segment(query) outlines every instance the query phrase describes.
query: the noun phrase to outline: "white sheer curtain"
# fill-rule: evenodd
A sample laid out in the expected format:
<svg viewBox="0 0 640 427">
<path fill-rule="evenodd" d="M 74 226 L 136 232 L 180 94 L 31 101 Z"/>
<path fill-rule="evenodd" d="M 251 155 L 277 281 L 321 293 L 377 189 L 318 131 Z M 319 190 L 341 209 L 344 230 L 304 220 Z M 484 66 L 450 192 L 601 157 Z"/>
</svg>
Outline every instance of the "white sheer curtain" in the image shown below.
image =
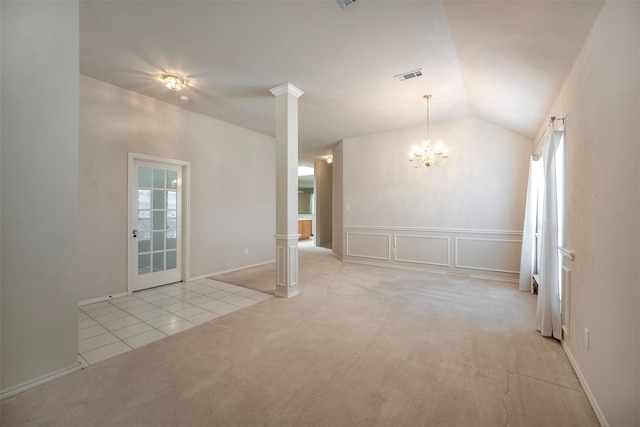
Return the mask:
<svg viewBox="0 0 640 427">
<path fill-rule="evenodd" d="M 542 220 L 541 241 L 542 250 L 540 264 L 540 282 L 538 290 L 538 299 L 536 321 L 537 328 L 543 336 L 552 336 L 557 339 L 562 339 L 559 288 L 558 227 L 558 208 L 556 170 L 556 154 L 557 148 L 563 136 L 564 131 L 554 131 L 551 123 L 543 149 L 544 192 Z"/>
<path fill-rule="evenodd" d="M 535 241 L 534 237 L 535 231 L 535 212 L 537 204 L 537 184 L 534 174 L 534 161 L 532 156 L 529 161 L 529 173 L 528 186 L 526 198 L 524 224 L 523 230 L 519 282 L 519 289 L 522 291 L 532 291 L 532 278 L 535 248 Z"/>
</svg>

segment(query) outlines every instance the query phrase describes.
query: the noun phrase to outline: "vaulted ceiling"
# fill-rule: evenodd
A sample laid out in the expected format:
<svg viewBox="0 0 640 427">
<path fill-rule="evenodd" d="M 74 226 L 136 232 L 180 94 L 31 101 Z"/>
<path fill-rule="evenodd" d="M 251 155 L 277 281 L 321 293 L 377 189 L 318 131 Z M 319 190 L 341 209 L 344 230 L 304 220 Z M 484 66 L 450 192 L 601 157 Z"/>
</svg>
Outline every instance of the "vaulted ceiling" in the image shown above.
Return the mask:
<svg viewBox="0 0 640 427">
<path fill-rule="evenodd" d="M 359 0 L 344 9 L 334 0 L 267 1 L 104 1 L 97 0 L 80 2 L 80 73 L 212 117 L 268 135 L 275 135 L 275 99 L 268 89 L 289 81 L 305 92 L 299 100 L 299 159 L 308 161 L 328 153 L 335 143 L 345 138 L 424 124 L 426 111 L 423 95 L 431 92 L 431 121 L 472 115 L 533 139 L 581 48 L 604 1 L 577 0 L 441 1 L 387 1 Z M 187 76 L 188 87 L 179 93 L 164 88 L 159 79 L 164 72 Z M 422 77 L 397 82 L 395 75 L 422 68 Z M 189 95 L 191 103 L 180 102 L 179 94 Z"/>
</svg>

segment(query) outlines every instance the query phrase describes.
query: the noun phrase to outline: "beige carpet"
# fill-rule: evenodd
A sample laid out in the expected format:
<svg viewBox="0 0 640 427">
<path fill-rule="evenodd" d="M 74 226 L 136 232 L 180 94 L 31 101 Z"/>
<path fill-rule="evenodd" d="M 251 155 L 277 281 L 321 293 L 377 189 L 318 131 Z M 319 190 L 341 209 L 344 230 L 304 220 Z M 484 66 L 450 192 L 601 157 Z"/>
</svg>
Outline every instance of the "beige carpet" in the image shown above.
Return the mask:
<svg viewBox="0 0 640 427">
<path fill-rule="evenodd" d="M 300 249 L 302 295 L 289 299 L 274 298 L 221 317 L 210 322 L 108 360 L 1 402 L 2 425 L 83 425 L 314 426 L 429 425 L 498 426 L 508 425 L 535 426 L 599 425 L 577 378 L 557 341 L 543 338 L 534 329 L 535 297 L 504 283 L 343 263 L 322 249 Z"/>
</svg>

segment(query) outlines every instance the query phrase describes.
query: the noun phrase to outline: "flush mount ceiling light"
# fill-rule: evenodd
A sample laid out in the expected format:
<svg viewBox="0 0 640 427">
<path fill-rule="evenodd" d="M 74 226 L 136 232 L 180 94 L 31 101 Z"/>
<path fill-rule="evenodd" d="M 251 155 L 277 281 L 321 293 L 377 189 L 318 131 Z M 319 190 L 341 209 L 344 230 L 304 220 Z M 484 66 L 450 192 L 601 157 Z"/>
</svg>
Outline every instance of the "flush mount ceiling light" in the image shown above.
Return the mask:
<svg viewBox="0 0 640 427">
<path fill-rule="evenodd" d="M 170 74 L 162 74 L 162 80 L 165 87 L 172 90 L 181 90 L 183 86 L 186 86 L 186 80 L 185 78 Z"/>
<path fill-rule="evenodd" d="M 328 156 L 326 159 L 326 162 L 330 164 L 333 163 L 333 158 L 332 156 Z"/>
<path fill-rule="evenodd" d="M 422 147 L 414 146 L 412 151 L 409 154 L 409 161 L 412 166 L 416 168 L 423 166 L 428 168 L 433 165 L 440 166 L 445 164 L 448 156 L 448 149 L 444 147 L 443 141 L 438 141 L 435 147 L 431 147 L 431 141 L 429 129 L 429 100 L 433 95 L 424 95 L 424 97 L 427 101 L 427 136 L 423 142 Z"/>
</svg>

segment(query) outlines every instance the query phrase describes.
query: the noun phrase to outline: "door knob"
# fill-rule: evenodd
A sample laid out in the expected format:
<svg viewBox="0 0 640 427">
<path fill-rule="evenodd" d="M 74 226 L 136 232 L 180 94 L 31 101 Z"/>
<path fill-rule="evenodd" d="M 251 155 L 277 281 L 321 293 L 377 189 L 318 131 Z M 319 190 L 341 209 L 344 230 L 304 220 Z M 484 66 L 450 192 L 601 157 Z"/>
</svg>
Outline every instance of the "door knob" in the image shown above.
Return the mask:
<svg viewBox="0 0 640 427">
<path fill-rule="evenodd" d="M 133 237 L 136 238 L 137 238 L 137 235 L 138 231 L 139 230 L 136 229 L 132 230 Z"/>
</svg>

